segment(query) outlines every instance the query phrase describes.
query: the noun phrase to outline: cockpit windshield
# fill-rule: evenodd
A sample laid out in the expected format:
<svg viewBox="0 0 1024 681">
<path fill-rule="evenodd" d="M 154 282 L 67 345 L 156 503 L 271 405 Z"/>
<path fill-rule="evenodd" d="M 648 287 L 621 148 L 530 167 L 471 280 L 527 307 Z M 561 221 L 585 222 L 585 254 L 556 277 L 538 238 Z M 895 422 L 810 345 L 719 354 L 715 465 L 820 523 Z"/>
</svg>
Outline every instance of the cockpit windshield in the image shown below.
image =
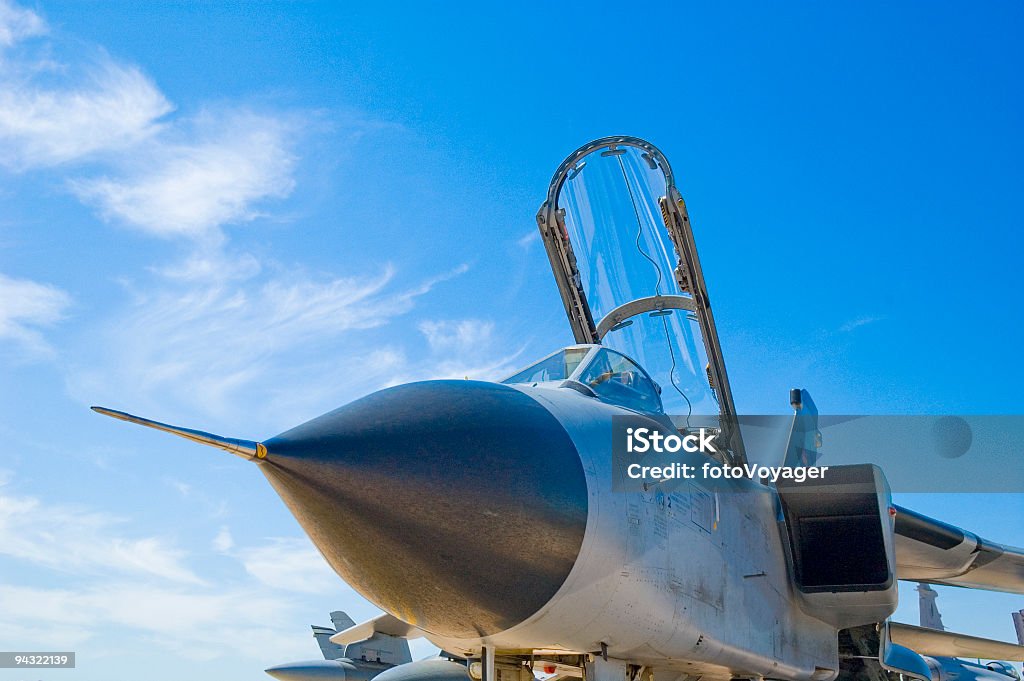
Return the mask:
<svg viewBox="0 0 1024 681">
<path fill-rule="evenodd" d="M 574 372 L 589 350 L 588 346 L 579 348 L 565 348 L 539 361 L 501 382 L 508 384 L 525 384 L 565 380 Z"/>
<path fill-rule="evenodd" d="M 579 382 L 589 387 L 601 399 L 633 410 L 645 412 L 662 412 L 662 406 L 657 387 L 644 371 L 628 358 L 616 352 L 601 348 L 580 375 Z"/>
<path fill-rule="evenodd" d="M 572 387 L 592 397 L 633 410 L 650 413 L 662 413 L 661 390 L 645 371 L 629 358 L 619 353 L 597 345 L 566 347 L 502 381 L 507 384 L 528 384 L 535 385 L 539 383 L 570 381 Z"/>
</svg>

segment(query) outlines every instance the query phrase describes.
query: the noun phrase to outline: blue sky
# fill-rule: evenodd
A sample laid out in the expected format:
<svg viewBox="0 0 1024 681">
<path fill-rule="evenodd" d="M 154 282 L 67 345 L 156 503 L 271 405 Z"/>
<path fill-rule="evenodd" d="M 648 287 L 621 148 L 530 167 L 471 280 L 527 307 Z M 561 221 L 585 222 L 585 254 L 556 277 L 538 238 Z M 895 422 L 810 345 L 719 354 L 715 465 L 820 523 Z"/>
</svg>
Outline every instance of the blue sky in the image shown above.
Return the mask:
<svg viewBox="0 0 1024 681">
<path fill-rule="evenodd" d="M 591 138 L 622 132 L 650 139 L 670 158 L 689 206 L 739 409 L 746 413 L 785 413 L 790 386 L 808 387 L 824 413 L 1024 413 L 1020 389 L 1022 116 L 1020 4 L 826 4 L 610 7 L 594 3 L 495 7 L 371 3 L 342 9 L 332 4 L 0 2 L 0 584 L 0 647 L 78 649 L 77 679 L 259 678 L 268 664 L 318 656 L 306 625 L 343 606 L 358 620 L 375 612 L 329 571 L 254 466 L 100 418 L 86 408 L 99 403 L 234 436 L 261 439 L 389 383 L 438 376 L 496 377 L 571 340 L 533 220 L 553 170 L 565 155 Z M 901 496 L 897 501 L 1006 543 L 1024 544 L 1024 496 L 958 494 Z M 971 633 L 1012 640 L 1009 611 L 1024 608 L 1022 597 L 939 588 L 946 625 Z M 911 590 L 897 617 L 917 621 Z"/>
</svg>

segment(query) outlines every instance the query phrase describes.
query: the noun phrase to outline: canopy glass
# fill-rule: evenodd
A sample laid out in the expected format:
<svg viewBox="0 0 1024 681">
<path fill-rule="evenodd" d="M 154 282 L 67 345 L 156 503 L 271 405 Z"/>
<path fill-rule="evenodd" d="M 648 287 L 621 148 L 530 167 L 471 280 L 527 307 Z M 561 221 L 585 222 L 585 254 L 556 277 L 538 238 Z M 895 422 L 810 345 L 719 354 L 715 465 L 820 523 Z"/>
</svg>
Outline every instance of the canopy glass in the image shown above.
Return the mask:
<svg viewBox="0 0 1024 681">
<path fill-rule="evenodd" d="M 659 201 L 666 196 L 666 176 L 655 157 L 639 147 L 622 145 L 612 145 L 592 150 L 570 167 L 557 195 L 556 207 L 563 211 L 564 226 L 575 257 L 582 289 L 594 323 L 604 334 L 600 342 L 636 360 L 661 386 L 665 411 L 684 418 L 690 415 L 718 415 L 720 410 L 716 396 L 709 383 L 707 369 L 708 362 L 697 319 L 691 311 L 677 306 L 679 297 L 692 299 L 689 292 L 682 290 L 676 277 L 678 258 L 664 222 Z M 612 312 L 631 301 L 666 296 L 660 309 L 644 309 L 638 313 L 628 309 L 614 316 L 613 324 L 600 324 Z"/>
</svg>

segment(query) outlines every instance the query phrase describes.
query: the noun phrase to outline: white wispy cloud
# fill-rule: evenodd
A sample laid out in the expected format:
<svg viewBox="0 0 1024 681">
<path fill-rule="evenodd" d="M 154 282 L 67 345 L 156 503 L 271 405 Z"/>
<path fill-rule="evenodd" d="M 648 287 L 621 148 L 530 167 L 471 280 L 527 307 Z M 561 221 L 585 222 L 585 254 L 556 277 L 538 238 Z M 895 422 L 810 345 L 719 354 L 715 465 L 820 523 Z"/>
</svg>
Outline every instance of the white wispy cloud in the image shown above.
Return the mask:
<svg viewBox="0 0 1024 681">
<path fill-rule="evenodd" d="M 48 29 L 45 21 L 35 12 L 29 9 L 20 7 L 5 0 L 0 0 L 0 47 L 11 47 L 16 43 L 28 38 L 45 34 Z"/>
<path fill-rule="evenodd" d="M 314 595 L 345 603 L 353 594 L 331 571 L 306 538 L 278 538 L 252 547 L 237 548 L 227 526 L 222 527 L 209 549 L 192 551 L 187 557 L 208 566 L 212 550 L 220 561 L 232 561 L 231 578 L 214 580 L 200 576 L 185 565 L 186 553 L 158 536 L 132 537 L 133 522 L 89 507 L 16 495 L 6 473 L 0 486 L 0 569 L 5 574 L 0 586 L 0 641 L 27 650 L 42 640 L 58 649 L 73 649 L 87 641 L 93 657 L 105 646 L 119 659 L 136 649 L 139 641 L 165 649 L 177 657 L 205 660 L 226 656 L 239 656 L 271 663 L 300 657 L 305 637 L 297 636 L 311 608 L 302 599 Z M 135 642 L 129 652 L 122 646 L 125 635 Z M 19 582 L 20 575 L 29 575 L 30 583 Z"/>
<path fill-rule="evenodd" d="M 167 478 L 166 480 L 167 484 L 177 491 L 182 497 L 189 497 L 192 493 L 192 485 L 177 479 Z"/>
<path fill-rule="evenodd" d="M 0 568 L 5 574 L 0 586 L 0 641 L 28 649 L 42 640 L 59 649 L 72 649 L 87 641 L 94 656 L 103 645 L 123 657 L 123 636 L 151 644 L 188 659 L 210 659 L 223 656 L 242 656 L 271 663 L 294 659 L 301 654 L 304 637 L 296 636 L 309 613 L 309 604 L 297 599 L 314 595 L 344 601 L 353 594 L 329 569 L 306 538 L 278 538 L 256 546 L 237 548 L 228 528 L 223 526 L 208 550 L 197 549 L 188 554 L 158 536 L 132 537 L 133 522 L 89 507 L 16 495 L 7 474 L 0 488 Z M 208 566 L 212 550 L 220 561 L 232 561 L 231 578 L 214 580 L 197 574 L 185 565 L 185 557 Z M 18 582 L 18 575 L 30 575 L 31 583 Z"/>
<path fill-rule="evenodd" d="M 495 333 L 495 325 L 492 321 L 476 319 L 456 320 L 429 320 L 421 322 L 418 327 L 430 351 L 418 365 L 407 367 L 405 373 L 395 376 L 394 383 L 425 378 L 468 378 L 480 380 L 495 380 L 509 374 L 516 368 L 515 363 L 522 354 L 523 348 L 509 348 L 506 340 Z"/>
<path fill-rule="evenodd" d="M 234 546 L 234 540 L 232 534 L 227 526 L 222 526 L 212 542 L 213 549 L 219 553 L 228 553 Z"/>
<path fill-rule="evenodd" d="M 182 284 L 200 284 L 250 280 L 262 272 L 262 264 L 251 254 L 241 253 L 229 256 L 221 249 L 209 249 L 197 248 L 180 261 L 152 269 L 153 272 L 170 281 Z"/>
<path fill-rule="evenodd" d="M 478 352 L 485 343 L 489 343 L 493 337 L 494 326 L 493 322 L 473 319 L 446 321 L 431 320 L 420 322 L 419 329 L 424 336 L 430 348 L 436 352 L 455 352 L 461 354 L 465 353 Z"/>
<path fill-rule="evenodd" d="M 882 320 L 882 317 L 874 316 L 864 316 L 848 321 L 840 326 L 840 332 L 848 333 L 860 327 L 868 325 Z"/>
<path fill-rule="evenodd" d="M 221 227 L 259 217 L 258 205 L 265 200 L 285 197 L 293 190 L 294 140 L 302 122 L 297 114 L 259 113 L 228 103 L 190 115 L 170 116 L 175 107 L 139 66 L 114 60 L 101 49 L 74 44 L 63 62 L 52 57 L 60 40 L 46 38 L 47 50 L 20 49 L 16 44 L 24 38 L 46 33 L 45 23 L 35 12 L 0 0 L 0 46 L 8 48 L 0 59 L 0 167 L 18 171 L 92 162 L 94 167 L 84 174 L 80 169 L 67 181 L 71 191 L 107 219 L 162 237 L 219 237 Z"/>
<path fill-rule="evenodd" d="M 263 200 L 285 198 L 294 188 L 293 171 L 295 159 L 290 147 L 295 130 L 281 118 L 249 112 L 234 111 L 220 114 L 207 112 L 180 125 L 188 130 L 168 132 L 142 146 L 118 175 L 73 180 L 70 187 L 82 200 L 97 207 L 104 217 L 161 237 L 204 237 L 216 232 L 224 225 L 251 220 L 261 214 L 257 207 Z"/>
<path fill-rule="evenodd" d="M 0 158 L 0 167 L 15 171 L 57 166 L 131 148 L 155 134 L 161 127 L 158 120 L 174 109 L 152 80 L 136 66 L 117 62 L 100 49 L 81 54 L 70 64 L 54 59 L 50 37 L 44 40 L 45 49 L 21 49 L 26 39 L 46 35 L 49 30 L 44 20 L 33 10 L 0 0 Z"/>
<path fill-rule="evenodd" d="M 263 268 L 254 262 L 246 271 L 211 279 L 223 270 L 215 265 L 201 266 L 193 258 L 182 266 L 190 273 L 182 278 L 159 277 L 155 285 L 132 287 L 133 304 L 84 338 L 68 383 L 73 394 L 84 401 L 167 408 L 169 402 L 221 416 L 253 412 L 252 396 L 258 386 L 267 411 L 292 411 L 318 398 L 325 391 L 354 397 L 382 386 L 404 361 L 402 349 L 361 342 L 359 333 L 382 326 L 413 309 L 416 300 L 441 281 L 461 273 L 463 268 L 413 285 L 397 286 L 395 269 L 387 267 L 371 277 L 316 277 L 297 270 L 256 276 Z"/>
<path fill-rule="evenodd" d="M 157 585 L 133 581 L 111 580 L 77 589 L 34 587 L 8 584 L 0 585 L 0 600 L 4 605 L 0 618 L 0 631 L 6 642 L 33 645 L 25 635 L 26 630 L 43 631 L 48 624 L 59 628 L 34 641 L 45 640 L 51 645 L 75 643 L 100 637 L 115 627 L 133 632 L 133 639 L 162 647 L 188 659 L 207 660 L 223 655 L 238 654 L 261 660 L 289 660 L 296 654 L 298 637 L 277 628 L 277 623 L 294 620 L 294 608 L 286 598 L 267 594 L 265 590 L 234 586 L 213 591 L 207 589 Z"/>
<path fill-rule="evenodd" d="M 530 248 L 535 243 L 541 240 L 540 234 L 538 230 L 531 230 L 515 241 L 516 245 L 524 250 Z"/>
<path fill-rule="evenodd" d="M 325 560 L 306 537 L 300 538 L 273 538 L 264 546 L 247 548 L 236 552 L 248 574 L 263 584 L 275 589 L 315 594 L 326 592 L 337 586 L 339 578 L 328 565 Z"/>
<path fill-rule="evenodd" d="M 56 571 L 99 574 L 111 571 L 121 574 L 157 577 L 175 582 L 197 584 L 203 582 L 184 562 L 184 552 L 161 538 L 152 536 L 130 537 L 120 532 L 125 519 L 102 512 L 61 504 L 46 504 L 34 497 L 14 495 L 7 486 L 0 488 L 0 554 Z"/>
<path fill-rule="evenodd" d="M 71 302 L 70 296 L 58 288 L 26 279 L 13 278 L 0 274 L 0 341 L 12 342 L 31 356 L 49 356 L 54 352 L 41 333 L 41 329 L 52 326 L 64 318 L 67 309 Z"/>
<path fill-rule="evenodd" d="M 0 164 L 12 170 L 53 166 L 83 159 L 102 152 L 123 151 L 152 136 L 159 128 L 157 120 L 172 110 L 172 106 L 151 80 L 136 67 L 119 64 L 104 55 L 78 78 L 61 76 L 58 84 L 50 84 L 54 74 L 45 72 L 26 75 L 9 63 L 0 63 Z"/>
</svg>

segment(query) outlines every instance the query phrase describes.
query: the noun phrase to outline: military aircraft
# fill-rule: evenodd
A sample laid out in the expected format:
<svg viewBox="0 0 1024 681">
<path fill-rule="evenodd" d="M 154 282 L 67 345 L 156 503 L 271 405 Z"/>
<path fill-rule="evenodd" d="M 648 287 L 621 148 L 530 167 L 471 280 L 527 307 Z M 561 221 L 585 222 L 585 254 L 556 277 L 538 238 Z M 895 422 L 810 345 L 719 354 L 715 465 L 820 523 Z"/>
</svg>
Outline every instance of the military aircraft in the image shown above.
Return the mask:
<svg viewBox="0 0 1024 681">
<path fill-rule="evenodd" d="M 369 681 L 379 676 L 386 681 L 472 681 L 467 660 L 442 651 L 439 656 L 412 662 L 407 640 L 365 627 L 359 628 L 344 611 L 333 611 L 330 615 L 334 628 L 312 625 L 313 634 L 325 659 L 287 663 L 273 666 L 264 671 L 279 681 Z M 502 670 L 507 675 L 513 671 L 516 678 L 509 681 L 520 681 L 520 668 L 516 666 L 510 668 L 506 665 Z M 330 639 L 343 631 L 348 632 L 336 642 Z M 529 681 L 537 681 L 531 676 Z"/>
<path fill-rule="evenodd" d="M 312 625 L 313 634 L 325 659 L 288 663 L 271 667 L 264 671 L 279 681 L 369 681 L 387 669 L 411 662 L 408 640 L 373 632 L 369 637 L 345 645 L 332 642 L 329 638 L 356 625 L 344 611 L 333 611 L 330 615 L 334 628 Z"/>
<path fill-rule="evenodd" d="M 1007 677 L 1015 681 L 1020 681 L 1020 674 L 1013 666 L 1004 661 L 994 660 L 984 664 L 971 662 L 957 657 L 967 651 L 980 657 L 997 657 L 1003 652 L 1016 653 L 1019 646 L 1004 643 L 979 641 L 973 637 L 954 634 L 943 637 L 935 634 L 946 633 L 936 602 L 938 593 L 927 584 L 921 583 L 917 588 L 919 595 L 920 627 L 892 623 L 894 638 L 903 638 L 907 646 L 922 654 L 931 672 L 932 681 L 1007 681 Z M 1024 647 L 1024 632 L 1018 630 L 1018 643 Z M 1021 613 L 1014 613 L 1015 624 Z"/>
<path fill-rule="evenodd" d="M 482 681 L 532 677 L 532 670 L 593 681 L 724 681 L 739 679 L 890 681 L 903 676 L 935 681 L 926 660 L 898 640 L 888 620 L 897 604 L 897 578 L 1024 594 L 1024 552 L 893 504 L 884 472 L 875 465 L 832 466 L 824 477 L 799 480 L 791 473 L 814 467 L 818 457 L 816 409 L 805 389 L 790 393 L 794 414 L 788 445 L 775 455 L 786 475 L 768 481 L 745 472 L 748 458 L 688 214 L 668 162 L 658 148 L 636 137 L 597 139 L 574 152 L 558 167 L 538 216 L 538 225 L 576 344 L 556 351 L 503 381 L 424 381 L 383 389 L 264 441 L 227 438 L 95 406 L 95 411 L 213 446 L 255 463 L 338 575 L 387 613 L 331 637 L 342 644 L 378 633 L 403 637 L 424 636 L 440 648 L 470 661 L 469 673 Z M 703 418 L 717 446 L 676 452 L 672 460 L 707 474 L 696 479 L 633 483 L 622 478 L 620 440 L 632 428 L 697 443 Z M 408 664 L 381 674 L 402 675 Z"/>
</svg>

